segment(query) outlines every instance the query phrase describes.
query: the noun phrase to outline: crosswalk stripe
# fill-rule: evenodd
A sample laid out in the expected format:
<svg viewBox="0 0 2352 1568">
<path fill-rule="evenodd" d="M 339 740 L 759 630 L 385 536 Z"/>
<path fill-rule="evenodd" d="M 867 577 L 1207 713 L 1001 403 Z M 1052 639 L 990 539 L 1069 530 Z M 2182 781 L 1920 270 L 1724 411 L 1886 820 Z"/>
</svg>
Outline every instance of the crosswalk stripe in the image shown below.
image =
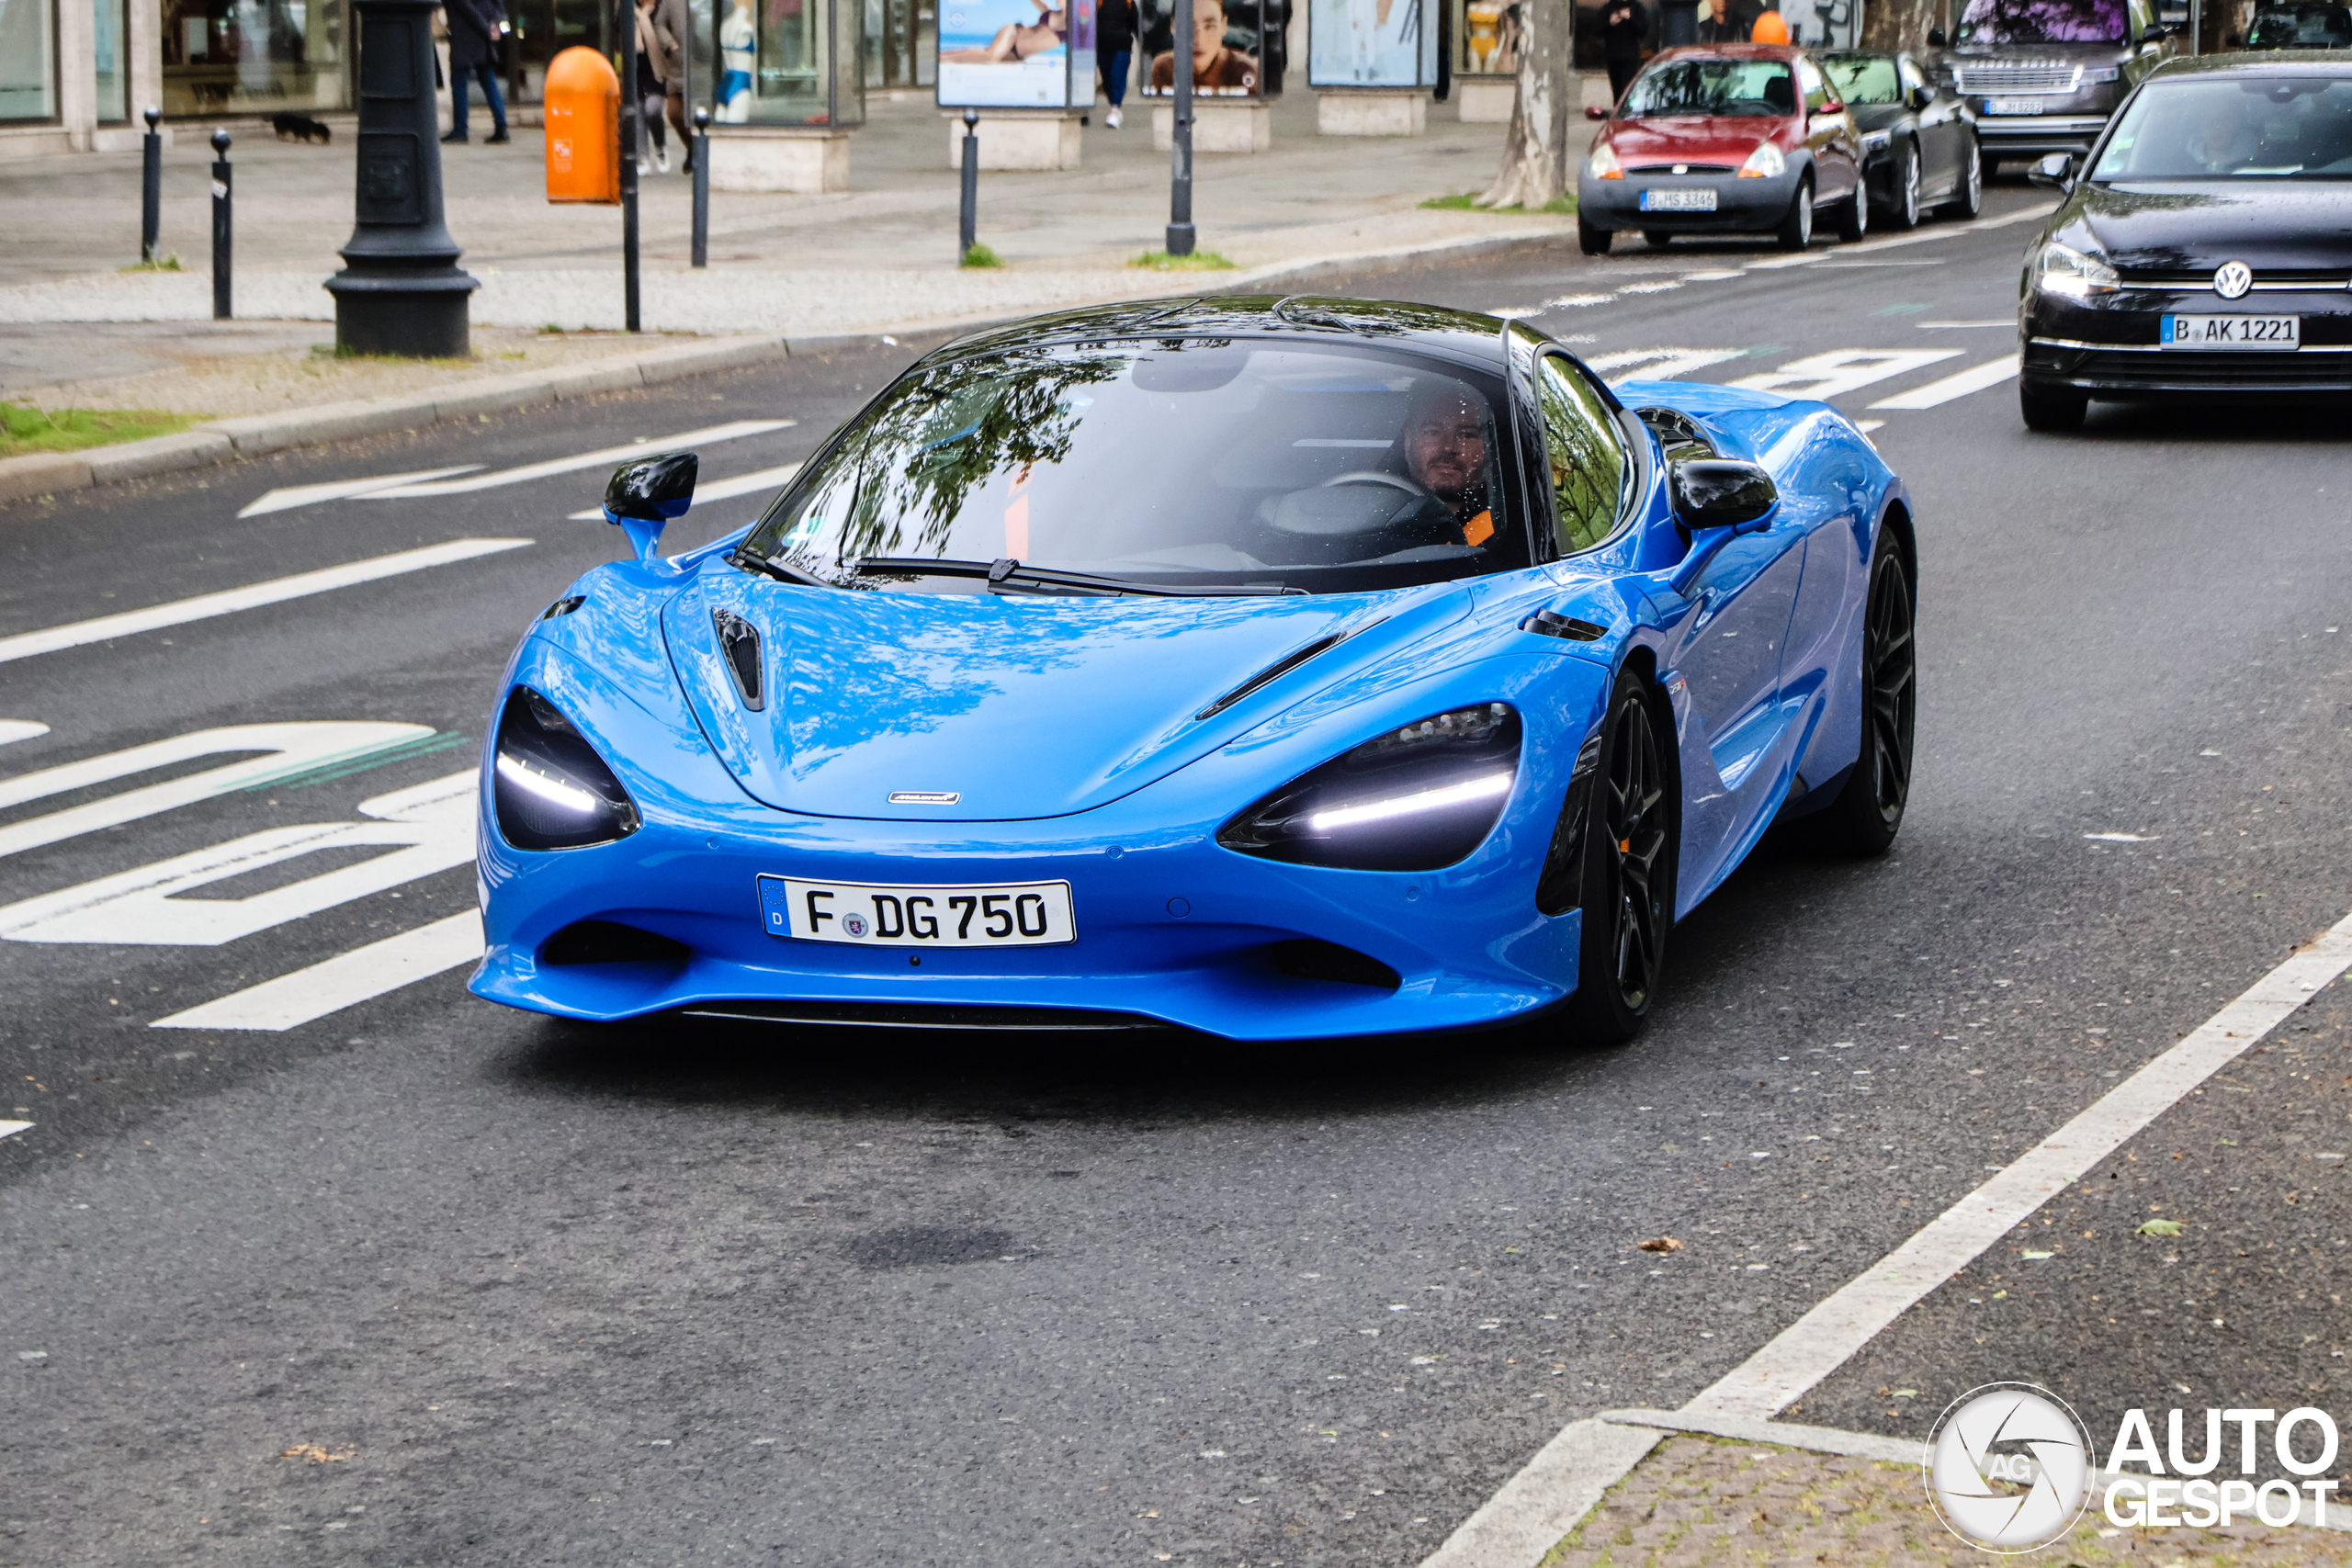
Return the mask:
<svg viewBox="0 0 2352 1568">
<path fill-rule="evenodd" d="M 30 1129 L 35 1124 L 28 1122 L 11 1121 L 0 1121 L 0 1138 L 5 1138 Z"/>
<path fill-rule="evenodd" d="M 469 910 L 357 949 L 153 1022 L 153 1028 L 287 1031 L 479 959 L 485 951 L 479 913 Z"/>
<path fill-rule="evenodd" d="M 299 574 L 126 613 L 62 625 L 0 639 L 0 663 L 225 615 L 528 546 L 536 541 L 523 538 L 468 538 Z"/>
<path fill-rule="evenodd" d="M 1631 379 L 1672 379 L 1716 364 L 1744 357 L 1745 349 L 1698 349 L 1669 347 L 1616 351 L 1585 358 L 1587 367 L 1613 385 Z"/>
<path fill-rule="evenodd" d="M 614 464 L 669 450 L 707 445 L 764 434 L 793 425 L 797 421 L 785 419 L 738 421 L 643 442 L 636 442 L 511 468 L 366 491 L 363 500 L 389 500 L 450 496 L 528 481 L 607 464 Z"/>
<path fill-rule="evenodd" d="M 1979 364 L 1962 371 L 1868 405 L 1874 410 L 1926 410 L 2006 382 L 2018 375 L 2020 361 L 2018 354 L 2010 354 Z"/>
<path fill-rule="evenodd" d="M 0 745 L 34 739 L 50 732 L 50 726 L 37 721 L 11 720 L 0 720 Z"/>
<path fill-rule="evenodd" d="M 797 461 L 698 485 L 694 499 L 696 505 L 781 487 L 798 472 L 804 464 Z M 604 515 L 600 505 L 569 514 L 571 521 L 596 520 Z"/>
<path fill-rule="evenodd" d="M 1826 400 L 1875 382 L 1959 355 L 1963 350 L 1906 350 L 1838 349 L 1790 360 L 1770 370 L 1736 379 L 1729 384 L 1737 388 Z"/>
</svg>

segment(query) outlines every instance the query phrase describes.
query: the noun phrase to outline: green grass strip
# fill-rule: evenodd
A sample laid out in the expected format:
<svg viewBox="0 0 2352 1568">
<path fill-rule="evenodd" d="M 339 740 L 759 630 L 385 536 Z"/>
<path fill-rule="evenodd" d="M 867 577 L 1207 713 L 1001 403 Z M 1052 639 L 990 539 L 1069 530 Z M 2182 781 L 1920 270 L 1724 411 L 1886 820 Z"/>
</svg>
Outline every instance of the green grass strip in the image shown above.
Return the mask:
<svg viewBox="0 0 2352 1568">
<path fill-rule="evenodd" d="M 1234 270 L 1237 265 L 1218 253 L 1200 251 L 1182 256 L 1174 256 L 1163 250 L 1144 253 L 1127 264 L 1132 267 L 1177 272 Z"/>
<path fill-rule="evenodd" d="M 1462 193 L 1427 199 L 1419 204 L 1423 209 L 1476 211 L 1501 215 L 1526 216 L 1528 210 L 1522 207 L 1486 208 L 1475 205 L 1476 193 Z M 1565 192 L 1535 211 L 1544 215 L 1574 215 L 1577 209 L 1573 193 Z"/>
<path fill-rule="evenodd" d="M 38 452 L 63 452 L 176 434 L 206 415 L 172 413 L 152 410 L 73 410 L 45 411 L 27 405 L 0 401 L 0 458 Z"/>
</svg>

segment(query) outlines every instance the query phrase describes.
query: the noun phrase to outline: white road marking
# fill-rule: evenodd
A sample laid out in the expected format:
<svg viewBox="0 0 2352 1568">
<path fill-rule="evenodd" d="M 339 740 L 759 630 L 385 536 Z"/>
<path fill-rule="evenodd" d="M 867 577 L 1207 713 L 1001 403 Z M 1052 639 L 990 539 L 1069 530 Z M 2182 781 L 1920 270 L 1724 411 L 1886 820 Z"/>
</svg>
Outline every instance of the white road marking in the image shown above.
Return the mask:
<svg viewBox="0 0 2352 1568">
<path fill-rule="evenodd" d="M 2019 356 L 2013 353 L 1973 367 L 1967 369 L 1868 405 L 1874 410 L 1921 410 L 1932 408 L 2012 380 L 2018 373 Z"/>
<path fill-rule="evenodd" d="M 50 732 L 50 727 L 37 721 L 11 720 L 0 719 L 0 745 L 34 739 Z"/>
<path fill-rule="evenodd" d="M 1855 421 L 1855 428 L 1866 435 L 1871 432 L 1883 427 L 1886 422 L 1880 420 L 1865 420 Z"/>
<path fill-rule="evenodd" d="M 472 769 L 370 799 L 359 807 L 373 822 L 295 824 L 280 827 L 0 908 L 0 938 L 25 942 L 216 946 L 465 863 L 474 859 L 473 798 L 478 773 Z M 198 898 L 183 897 L 211 884 L 327 850 L 377 846 L 394 852 L 243 898 Z"/>
<path fill-rule="evenodd" d="M 1787 361 L 1772 369 L 1731 381 L 1733 387 L 1818 400 L 1834 398 L 1883 379 L 1960 355 L 1962 350 L 1909 350 L 1838 349 Z"/>
<path fill-rule="evenodd" d="M 797 422 L 788 419 L 738 421 L 643 442 L 636 442 L 510 468 L 460 478 L 417 483 L 367 492 L 366 499 L 383 500 L 426 498 L 469 493 L 654 455 L 661 452 L 747 437 L 791 426 Z"/>
<path fill-rule="evenodd" d="M 1 663 L 234 613 L 525 547 L 536 541 L 520 538 L 467 538 L 303 573 L 138 610 L 60 626 L 0 639 Z"/>
<path fill-rule="evenodd" d="M 1544 310 L 1550 310 L 1589 307 L 1611 302 L 1616 296 L 1609 293 L 1590 293 L 1558 297 L 1545 302 Z"/>
<path fill-rule="evenodd" d="M 0 1121 L 0 1138 L 5 1138 L 30 1129 L 36 1124 L 28 1122 L 7 1121 Z"/>
<path fill-rule="evenodd" d="M 698 485 L 694 499 L 697 505 L 781 487 L 798 472 L 804 464 L 797 461 Z M 569 514 L 568 521 L 601 520 L 604 512 L 600 505 Z"/>
<path fill-rule="evenodd" d="M 422 741 L 435 733 L 429 726 L 368 721 L 311 721 L 230 727 L 202 730 L 0 781 L 0 809 L 115 781 L 206 756 L 253 751 L 266 753 L 0 828 L 0 858 L 116 826 L 335 761 L 356 761 L 386 750 Z"/>
<path fill-rule="evenodd" d="M 2018 325 L 2014 317 L 1976 321 L 1922 321 L 1914 324 L 1920 330 L 1967 330 L 1997 328 L 2013 329 Z"/>
<path fill-rule="evenodd" d="M 1660 347 L 1621 351 L 1587 357 L 1586 366 L 1612 384 L 1631 379 L 1671 379 L 1716 364 L 1743 357 L 1744 349 L 1701 349 Z"/>
<path fill-rule="evenodd" d="M 1925 227 L 1908 233 L 1864 243 L 1860 244 L 1813 250 L 1799 254 L 1749 263 L 1748 270 L 1767 270 L 1809 265 L 1945 239 L 2004 227 L 2047 217 L 2057 209 L 2054 204 L 2028 208 L 1996 218 L 1977 220 L 1967 223 Z"/>
<path fill-rule="evenodd" d="M 154 1021 L 150 1027 L 182 1029 L 236 1029 L 284 1032 L 480 958 L 484 950 L 480 916 L 470 910 L 344 953 L 308 967 Z"/>
<path fill-rule="evenodd" d="M 1880 1332 L 2069 1185 L 2252 1046 L 2352 966 L 2352 917 L 2347 917 L 2265 976 L 2192 1033 L 2161 1055 L 1774 1337 L 1749 1359 L 1686 1404 L 1679 1415 L 1713 1420 L 1767 1420 L 1827 1378 Z M 1652 1444 L 1608 1446 L 1591 1430 L 1609 1422 L 1573 1422 L 1427 1559 L 1423 1568 L 1532 1568 L 1610 1486 L 1629 1474 Z"/>
<path fill-rule="evenodd" d="M 400 485 L 437 479 L 479 470 L 482 465 L 468 465 L 270 490 L 238 512 L 237 517 L 245 518 L 334 500 L 345 499 Z"/>
</svg>

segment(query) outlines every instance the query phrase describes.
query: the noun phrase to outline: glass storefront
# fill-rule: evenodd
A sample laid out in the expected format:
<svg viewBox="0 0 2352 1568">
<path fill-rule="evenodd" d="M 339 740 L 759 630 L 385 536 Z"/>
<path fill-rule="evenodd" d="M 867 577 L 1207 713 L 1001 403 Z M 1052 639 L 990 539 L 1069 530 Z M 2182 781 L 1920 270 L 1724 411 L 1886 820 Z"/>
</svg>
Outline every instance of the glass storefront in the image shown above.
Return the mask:
<svg viewBox="0 0 2352 1568">
<path fill-rule="evenodd" d="M 720 0 L 716 29 L 718 76 L 714 116 L 715 122 L 853 127 L 864 123 L 865 0 Z"/>
<path fill-rule="evenodd" d="M 937 15 L 934 0 L 865 0 L 865 77 L 866 86 L 889 88 L 929 87 L 934 84 L 937 51 Z"/>
<path fill-rule="evenodd" d="M 57 93 L 56 0 L 0 0 L 0 121 L 52 120 L 58 114 Z"/>
<path fill-rule="evenodd" d="M 163 107 L 168 116 L 189 116 L 342 107 L 348 102 L 345 66 L 347 34 L 345 0 L 163 0 Z"/>
<path fill-rule="evenodd" d="M 95 117 L 99 123 L 122 122 L 130 118 L 128 12 L 129 0 L 95 0 Z"/>
</svg>

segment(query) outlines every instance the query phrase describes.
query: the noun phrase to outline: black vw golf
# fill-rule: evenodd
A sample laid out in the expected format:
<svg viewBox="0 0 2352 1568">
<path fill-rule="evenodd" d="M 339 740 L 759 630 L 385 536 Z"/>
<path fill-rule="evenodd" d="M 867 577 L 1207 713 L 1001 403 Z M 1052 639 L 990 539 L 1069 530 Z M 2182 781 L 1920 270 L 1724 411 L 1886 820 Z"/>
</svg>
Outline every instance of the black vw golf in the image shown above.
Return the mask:
<svg viewBox="0 0 2352 1568">
<path fill-rule="evenodd" d="M 2352 392 L 2352 63 L 2340 54 L 2309 51 L 2167 61 L 2133 92 L 2092 150 L 2079 176 L 2066 154 L 2051 154 L 2033 174 L 2068 196 L 2028 248 L 2021 282 L 2019 389 L 2025 423 L 2038 430 L 2073 429 L 2082 423 L 2087 402 L 2191 393 Z"/>
</svg>

